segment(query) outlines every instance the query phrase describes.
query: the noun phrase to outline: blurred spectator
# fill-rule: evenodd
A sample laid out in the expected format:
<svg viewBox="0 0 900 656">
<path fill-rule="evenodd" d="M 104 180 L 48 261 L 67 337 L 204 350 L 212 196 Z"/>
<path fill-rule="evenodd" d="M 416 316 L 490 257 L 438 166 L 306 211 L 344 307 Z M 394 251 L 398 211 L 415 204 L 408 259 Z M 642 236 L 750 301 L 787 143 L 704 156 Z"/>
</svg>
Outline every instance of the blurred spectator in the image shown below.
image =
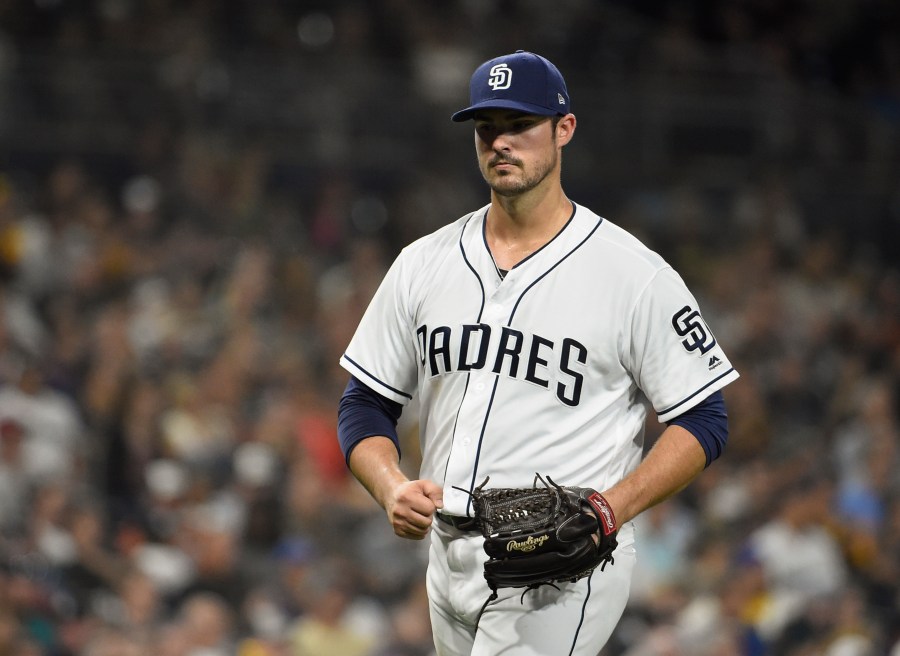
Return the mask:
<svg viewBox="0 0 900 656">
<path fill-rule="evenodd" d="M 340 561 L 326 562 L 312 572 L 306 581 L 309 591 L 309 604 L 303 613 L 288 630 L 290 643 L 296 654 L 307 656 L 328 656 L 337 652 L 349 656 L 365 656 L 382 639 L 387 620 L 382 611 L 354 589 L 351 572 Z"/>
<path fill-rule="evenodd" d="M 121 576 L 114 591 L 115 595 L 111 600 L 114 605 L 110 617 L 105 618 L 111 625 L 118 626 L 129 635 L 148 644 L 159 630 L 166 611 L 163 596 L 159 588 L 149 576 L 134 569 Z"/>
<path fill-rule="evenodd" d="M 0 424 L 0 532 L 9 535 L 20 534 L 24 526 L 24 518 L 20 510 L 25 507 L 31 483 L 26 473 L 23 450 L 24 430 L 21 424 L 13 419 L 1 419 Z"/>
<path fill-rule="evenodd" d="M 181 604 L 178 611 L 178 627 L 188 654 L 199 654 L 203 656 L 228 656 L 235 652 L 234 645 L 235 636 L 233 632 L 234 620 L 232 609 L 225 599 L 214 593 L 198 592 L 187 597 Z"/>
<path fill-rule="evenodd" d="M 430 628 L 429 609 L 424 580 L 412 585 L 404 597 L 394 607 L 391 613 L 389 637 L 385 646 L 377 648 L 370 656 L 432 656 L 434 649 Z"/>
<path fill-rule="evenodd" d="M 637 518 L 635 525 L 641 536 L 642 555 L 640 561 L 636 563 L 630 596 L 631 603 L 638 605 L 646 603 L 658 592 L 679 583 L 687 570 L 689 549 L 697 532 L 697 524 L 691 512 L 680 503 L 670 503 L 656 506 Z"/>
<path fill-rule="evenodd" d="M 11 610 L 5 609 L 0 614 L 0 653 L 4 656 L 43 656 L 42 650 L 37 642 L 29 638 L 16 615 Z"/>
<path fill-rule="evenodd" d="M 835 525 L 833 483 L 822 477 L 802 481 L 786 490 L 777 507 L 776 515 L 751 534 L 748 545 L 750 557 L 759 560 L 771 591 L 771 603 L 776 607 L 772 614 L 782 624 L 768 627 L 774 634 L 764 636 L 768 639 L 782 631 L 794 618 L 803 613 L 812 605 L 825 603 L 839 593 L 847 581 L 848 573 L 839 542 L 832 532 Z"/>
<path fill-rule="evenodd" d="M 127 561 L 108 547 L 108 535 L 100 508 L 91 504 L 71 506 L 67 509 L 66 528 L 74 549 L 74 558 L 72 562 L 63 566 L 62 573 L 66 587 L 74 593 L 76 603 L 83 612 L 91 606 L 100 592 L 117 588 L 127 568 Z"/>
<path fill-rule="evenodd" d="M 24 360 L 16 380 L 0 389 L 0 415 L 14 420 L 20 424 L 24 432 L 23 455 L 23 470 L 32 480 L 63 480 L 76 474 L 86 458 L 85 429 L 78 407 L 72 399 L 60 393 L 46 384 L 44 371 L 38 361 Z"/>
</svg>

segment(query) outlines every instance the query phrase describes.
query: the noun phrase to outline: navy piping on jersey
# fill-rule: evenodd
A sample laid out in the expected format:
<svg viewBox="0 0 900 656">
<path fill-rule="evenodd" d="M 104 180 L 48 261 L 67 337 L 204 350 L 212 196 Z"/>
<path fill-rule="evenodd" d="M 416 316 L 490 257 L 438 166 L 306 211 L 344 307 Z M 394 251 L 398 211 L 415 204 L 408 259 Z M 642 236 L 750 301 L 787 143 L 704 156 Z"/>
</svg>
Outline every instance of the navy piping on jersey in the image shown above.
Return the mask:
<svg viewBox="0 0 900 656">
<path fill-rule="evenodd" d="M 471 221 L 467 221 L 461 229 L 458 245 L 463 259 L 467 266 L 474 275 L 478 283 L 481 290 L 481 305 L 478 312 L 477 320 L 480 324 L 486 301 L 486 294 L 484 284 L 481 278 L 474 267 L 469 260 L 466 254 L 464 244 L 464 236 L 466 228 Z"/>
<path fill-rule="evenodd" d="M 601 218 L 587 236 L 568 253 L 563 256 L 553 265 L 531 283 L 522 293 L 516 303 L 510 316 L 508 321 L 511 326 L 515 314 L 525 295 L 540 281 L 556 268 L 590 239 L 602 223 L 603 219 Z"/>
<path fill-rule="evenodd" d="M 700 388 L 690 395 L 674 405 L 658 412 L 657 415 L 664 415 L 672 411 L 688 402 L 699 394 L 718 381 L 733 372 L 734 368 L 729 368 L 729 369 Z"/>
<path fill-rule="evenodd" d="M 475 489 L 479 465 L 481 452 L 487 425 L 490 417 L 492 408 L 500 378 L 498 374 L 495 378 L 492 388 L 491 394 L 485 414 L 483 423 L 480 431 L 477 449 L 472 473 L 472 477 L 470 481 L 470 491 Z M 470 495 L 467 505 L 466 513 L 468 516 L 471 507 L 472 499 Z"/>
<path fill-rule="evenodd" d="M 482 294 L 482 299 L 477 318 L 478 323 L 481 323 L 486 299 L 486 294 L 483 281 L 477 271 L 470 262 L 466 254 L 463 236 L 465 231 L 465 227 L 460 235 L 459 246 L 463 259 L 475 277 L 479 284 Z M 484 433 L 484 423 L 479 438 L 479 444 L 473 468 L 473 473 L 469 489 L 474 490 L 480 456 L 480 448 Z M 454 424 L 453 435 L 445 469 L 449 467 L 449 463 L 456 437 L 456 429 L 462 404 L 461 399 Z M 482 238 L 489 255 L 490 251 L 487 245 L 485 230 L 488 209 L 483 213 Z M 496 378 L 488 406 L 488 415 L 489 415 L 496 389 Z M 471 374 L 467 373 L 462 398 L 464 400 L 468 387 Z M 466 515 L 470 516 L 471 502 L 471 496 L 466 505 Z M 487 419 L 486 415 L 485 424 Z"/>
<path fill-rule="evenodd" d="M 567 220 L 565 225 L 544 245 L 518 262 L 512 267 L 513 269 L 526 262 L 546 248 L 562 234 L 571 223 L 576 213 L 577 206 L 573 201 L 572 204 L 572 212 Z M 482 224 L 482 237 L 485 248 L 489 255 L 493 258 L 487 242 L 486 230 L 487 210 L 485 210 L 484 216 L 484 220 Z M 508 272 L 510 270 L 504 270 Z"/>
<path fill-rule="evenodd" d="M 582 606 L 578 625 L 575 632 L 569 654 L 571 656 L 574 652 L 580 632 L 585 620 L 586 614 L 586 608 L 591 595 L 592 588 L 591 584 L 594 573 L 593 571 L 587 578 L 587 585 L 588 589 Z"/>
<path fill-rule="evenodd" d="M 345 353 L 343 356 L 345 359 L 367 375 L 374 381 L 385 387 L 387 389 L 408 399 L 412 400 L 412 395 L 397 389 L 389 385 L 375 376 L 357 363 Z"/>
<path fill-rule="evenodd" d="M 481 322 L 486 301 L 486 294 L 483 282 L 475 269 L 467 257 L 464 246 L 464 236 L 466 228 L 470 223 L 468 220 L 464 225 L 460 233 L 459 246 L 462 258 L 478 282 L 481 292 L 481 302 L 477 317 L 478 324 Z M 451 440 L 444 471 L 444 477 L 446 481 L 447 472 L 455 443 L 456 434 L 462 403 L 460 403 L 457 410 L 454 420 Z M 465 398 L 471 377 L 471 373 L 467 373 L 466 376 L 462 397 Z M 468 514 L 468 505 L 467 507 L 467 516 Z"/>
</svg>

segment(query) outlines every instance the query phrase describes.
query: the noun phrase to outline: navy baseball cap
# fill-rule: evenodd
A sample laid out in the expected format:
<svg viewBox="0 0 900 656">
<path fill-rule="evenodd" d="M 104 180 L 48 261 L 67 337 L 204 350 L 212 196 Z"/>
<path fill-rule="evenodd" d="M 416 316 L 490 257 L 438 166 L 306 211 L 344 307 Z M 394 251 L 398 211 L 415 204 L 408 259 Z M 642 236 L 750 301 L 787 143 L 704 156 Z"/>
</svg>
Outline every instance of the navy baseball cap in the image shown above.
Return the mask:
<svg viewBox="0 0 900 656">
<path fill-rule="evenodd" d="M 565 115 L 569 113 L 570 100 L 564 79 L 558 69 L 548 59 L 533 53 L 519 50 L 514 53 L 489 60 L 479 66 L 472 75 L 470 82 L 470 106 L 453 114 L 451 120 L 458 122 L 469 120 L 481 109 L 496 108 L 511 109 L 542 116 Z"/>
</svg>

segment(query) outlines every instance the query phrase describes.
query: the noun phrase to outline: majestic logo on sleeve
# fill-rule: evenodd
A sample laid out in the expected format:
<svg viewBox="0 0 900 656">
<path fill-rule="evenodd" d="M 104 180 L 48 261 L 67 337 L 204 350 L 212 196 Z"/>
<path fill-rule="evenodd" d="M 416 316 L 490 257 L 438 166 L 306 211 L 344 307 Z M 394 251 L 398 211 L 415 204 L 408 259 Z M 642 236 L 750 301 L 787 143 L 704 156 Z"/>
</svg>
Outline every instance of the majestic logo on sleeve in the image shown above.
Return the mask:
<svg viewBox="0 0 900 656">
<path fill-rule="evenodd" d="M 512 71 L 507 64 L 497 64 L 491 68 L 489 72 L 488 85 L 495 90 L 502 90 L 510 88 L 512 77 Z"/>
<path fill-rule="evenodd" d="M 700 354 L 705 354 L 717 344 L 716 340 L 698 311 L 688 306 L 683 306 L 672 318 L 672 325 L 676 333 L 684 338 L 681 342 L 682 346 L 689 352 L 699 351 Z"/>
<path fill-rule="evenodd" d="M 559 401 L 569 406 L 577 406 L 580 402 L 584 380 L 584 370 L 588 357 L 587 347 L 572 338 L 554 340 L 506 327 L 498 328 L 485 324 L 464 324 L 456 327 L 440 326 L 429 329 L 425 324 L 416 329 L 422 365 L 426 374 L 432 377 L 442 374 L 486 369 L 495 374 L 523 380 L 554 392 Z"/>
</svg>

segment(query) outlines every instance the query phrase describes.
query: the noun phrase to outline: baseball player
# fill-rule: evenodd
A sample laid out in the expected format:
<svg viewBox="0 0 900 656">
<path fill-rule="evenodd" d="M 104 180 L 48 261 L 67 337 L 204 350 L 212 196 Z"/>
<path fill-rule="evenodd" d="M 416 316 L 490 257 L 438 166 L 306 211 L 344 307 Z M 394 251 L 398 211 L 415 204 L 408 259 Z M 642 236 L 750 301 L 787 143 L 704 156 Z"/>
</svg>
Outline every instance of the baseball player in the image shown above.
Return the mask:
<svg viewBox="0 0 900 656">
<path fill-rule="evenodd" d="M 553 64 L 537 54 L 520 51 L 484 62 L 471 77 L 469 106 L 451 116 L 454 122 L 473 120 L 476 158 L 490 192 L 490 203 L 405 247 L 386 275 L 340 361 L 351 377 L 339 408 L 339 439 L 351 470 L 384 509 L 398 537 L 431 540 L 426 578 L 436 652 L 439 656 L 556 655 L 597 656 L 624 611 L 636 552 L 632 518 L 684 488 L 722 452 L 728 435 L 722 388 L 738 377 L 680 276 L 660 257 L 620 227 L 567 197 L 561 185 L 561 152 L 573 139 L 577 125 L 563 77 Z M 492 598 L 484 578 L 484 536 L 472 527 L 472 492 L 489 477 L 491 486 L 530 487 L 539 472 L 562 484 L 593 488 L 618 543 L 612 563 L 576 581 L 525 591 L 507 588 Z M 422 464 L 418 480 L 409 480 L 400 470 L 396 423 L 404 406 L 418 394 Z M 651 408 L 667 427 L 647 455 L 642 459 L 644 421 Z"/>
</svg>

